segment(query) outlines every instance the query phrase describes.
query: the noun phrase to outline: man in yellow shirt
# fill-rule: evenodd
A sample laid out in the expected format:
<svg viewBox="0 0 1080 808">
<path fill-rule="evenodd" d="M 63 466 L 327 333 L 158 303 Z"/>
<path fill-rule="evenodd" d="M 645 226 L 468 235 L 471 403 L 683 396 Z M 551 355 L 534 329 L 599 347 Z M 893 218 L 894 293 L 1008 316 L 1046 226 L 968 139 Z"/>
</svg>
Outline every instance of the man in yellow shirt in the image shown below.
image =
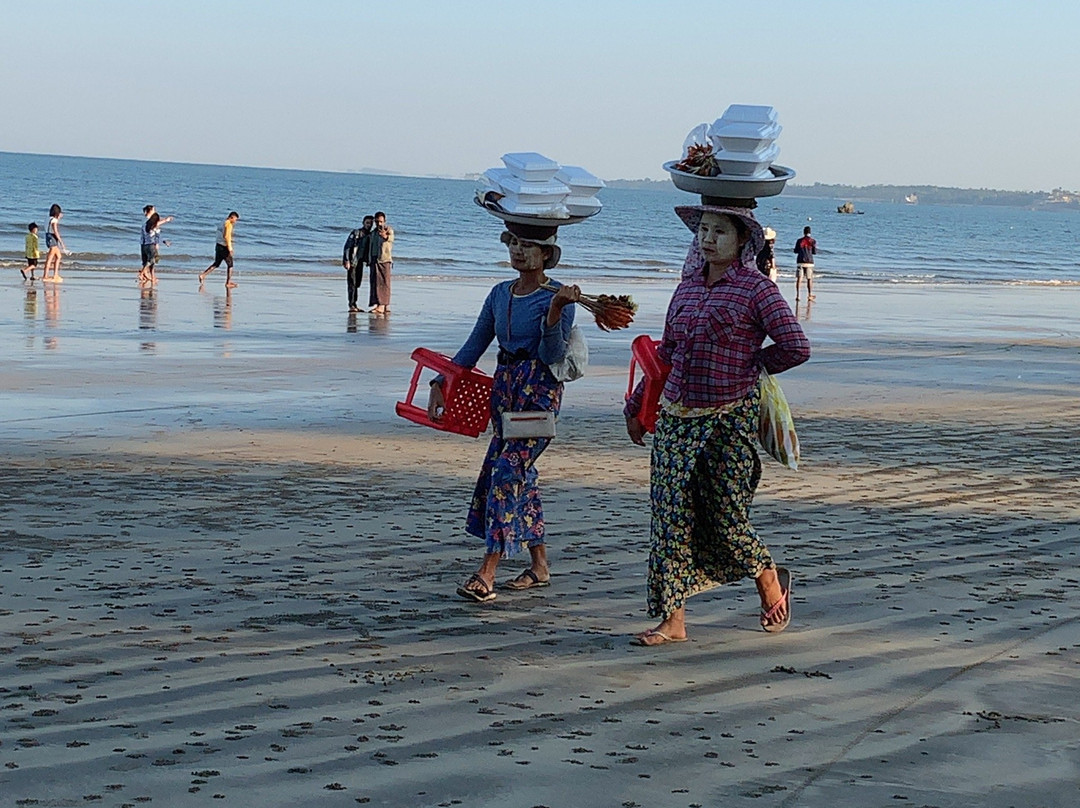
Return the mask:
<svg viewBox="0 0 1080 808">
<path fill-rule="evenodd" d="M 201 285 L 207 275 L 224 261 L 226 265 L 227 271 L 225 286 L 229 289 L 234 288 L 238 285 L 232 281 L 233 265 L 234 267 L 232 237 L 234 224 L 240 217 L 238 213 L 234 211 L 229 214 L 224 223 L 216 244 L 214 262 L 204 271 L 199 276 L 199 281 Z"/>
</svg>

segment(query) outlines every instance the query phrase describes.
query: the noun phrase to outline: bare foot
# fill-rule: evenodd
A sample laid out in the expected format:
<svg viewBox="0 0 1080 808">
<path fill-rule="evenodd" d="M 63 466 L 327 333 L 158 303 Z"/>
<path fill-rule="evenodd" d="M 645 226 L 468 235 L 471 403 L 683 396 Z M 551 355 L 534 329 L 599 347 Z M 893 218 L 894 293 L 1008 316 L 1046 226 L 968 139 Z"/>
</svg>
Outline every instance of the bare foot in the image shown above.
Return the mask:
<svg viewBox="0 0 1080 808">
<path fill-rule="evenodd" d="M 237 284 L 233 282 L 230 282 L 225 284 L 226 289 L 236 288 Z"/>
<path fill-rule="evenodd" d="M 198 278 L 200 285 L 204 282 L 207 272 L 203 272 L 199 274 Z"/>
<path fill-rule="evenodd" d="M 812 295 L 808 295 L 807 300 L 815 300 L 816 298 L 816 296 Z"/>
</svg>

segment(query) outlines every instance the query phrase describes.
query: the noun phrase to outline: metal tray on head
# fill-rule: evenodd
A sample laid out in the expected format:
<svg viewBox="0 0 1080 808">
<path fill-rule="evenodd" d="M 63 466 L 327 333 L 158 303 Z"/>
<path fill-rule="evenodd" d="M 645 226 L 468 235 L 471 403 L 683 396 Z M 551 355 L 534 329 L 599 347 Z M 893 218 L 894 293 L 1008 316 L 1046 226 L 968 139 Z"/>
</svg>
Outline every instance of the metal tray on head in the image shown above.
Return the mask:
<svg viewBox="0 0 1080 808">
<path fill-rule="evenodd" d="M 557 226 L 559 227 L 582 222 L 599 212 L 599 208 L 587 215 L 571 215 L 564 217 L 549 217 L 508 213 L 500 208 L 494 203 L 484 204 L 478 199 L 474 197 L 474 202 L 484 210 L 507 222 L 524 225 Z"/>
<path fill-rule="evenodd" d="M 750 199 L 779 195 L 787 182 L 797 174 L 793 169 L 777 165 L 769 166 L 770 177 L 743 176 L 728 174 L 709 177 L 682 172 L 675 168 L 677 161 L 671 161 L 664 164 L 663 168 L 668 171 L 675 186 L 681 190 L 713 198 Z"/>
</svg>

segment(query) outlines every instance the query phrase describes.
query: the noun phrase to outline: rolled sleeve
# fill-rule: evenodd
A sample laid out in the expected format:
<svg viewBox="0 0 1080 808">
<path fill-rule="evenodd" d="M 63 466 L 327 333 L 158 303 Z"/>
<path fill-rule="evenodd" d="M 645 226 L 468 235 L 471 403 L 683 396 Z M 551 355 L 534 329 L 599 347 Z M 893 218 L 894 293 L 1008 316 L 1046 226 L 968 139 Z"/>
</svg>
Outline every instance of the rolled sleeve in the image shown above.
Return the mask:
<svg viewBox="0 0 1080 808">
<path fill-rule="evenodd" d="M 759 303 L 759 312 L 764 330 L 774 343 L 762 349 L 759 356 L 760 364 L 771 374 L 780 373 L 806 362 L 811 356 L 810 343 L 783 296 L 774 287 L 761 296 Z"/>
</svg>

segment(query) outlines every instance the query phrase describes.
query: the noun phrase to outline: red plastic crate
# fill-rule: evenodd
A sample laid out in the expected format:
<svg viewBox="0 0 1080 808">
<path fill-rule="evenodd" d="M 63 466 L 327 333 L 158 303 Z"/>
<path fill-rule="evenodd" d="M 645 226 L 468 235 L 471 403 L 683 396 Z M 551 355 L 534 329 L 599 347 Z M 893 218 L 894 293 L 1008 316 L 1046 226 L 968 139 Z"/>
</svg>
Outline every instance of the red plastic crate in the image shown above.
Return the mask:
<svg viewBox="0 0 1080 808">
<path fill-rule="evenodd" d="M 453 363 L 449 357 L 425 348 L 416 348 L 410 356 L 417 364 L 412 377 L 406 400 L 396 404 L 396 411 L 398 415 L 416 423 L 440 430 L 469 436 L 475 438 L 485 431 L 490 421 L 491 393 L 493 378 L 474 368 L 464 368 Z M 426 402 L 422 408 L 413 403 L 421 372 L 426 368 L 434 370 L 445 377 L 442 387 L 446 407 L 441 419 L 435 422 L 428 417 Z"/>
<path fill-rule="evenodd" d="M 630 364 L 628 389 L 625 398 L 629 399 L 635 389 L 635 372 L 637 367 L 641 368 L 645 383 L 641 408 L 638 415 L 638 420 L 647 433 L 654 433 L 658 414 L 660 397 L 671 367 L 660 360 L 657 353 L 657 348 L 660 343 L 647 335 L 640 335 L 632 341 L 632 356 Z"/>
</svg>

